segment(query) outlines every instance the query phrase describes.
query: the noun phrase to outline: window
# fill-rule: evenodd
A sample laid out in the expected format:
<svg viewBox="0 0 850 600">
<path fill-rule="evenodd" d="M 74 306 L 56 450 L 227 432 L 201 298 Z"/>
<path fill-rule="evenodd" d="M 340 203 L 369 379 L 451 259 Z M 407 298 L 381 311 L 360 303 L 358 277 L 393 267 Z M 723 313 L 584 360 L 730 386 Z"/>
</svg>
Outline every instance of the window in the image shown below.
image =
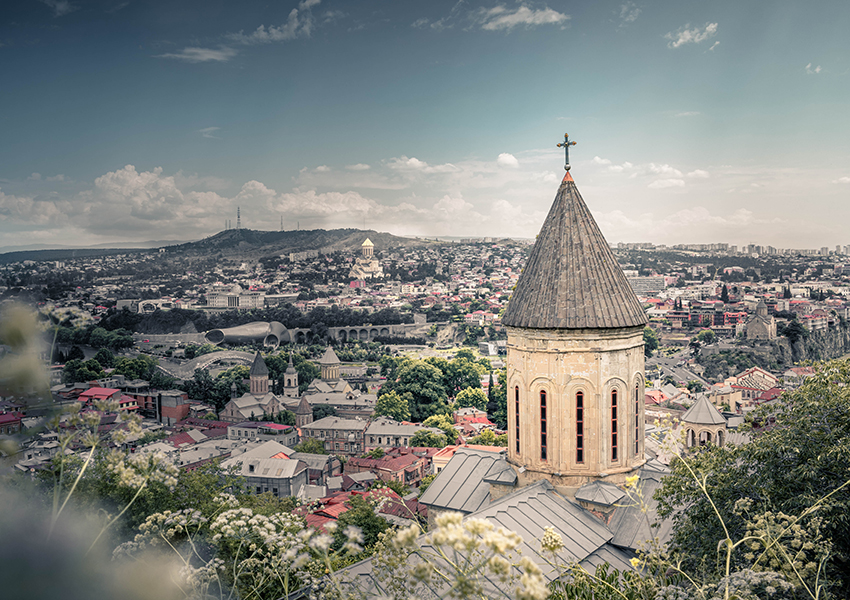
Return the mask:
<svg viewBox="0 0 850 600">
<path fill-rule="evenodd" d="M 520 394 L 518 386 L 517 385 L 515 388 L 515 425 L 516 453 L 519 454 L 520 452 Z"/>
<path fill-rule="evenodd" d="M 618 461 L 618 422 L 617 390 L 612 390 L 611 395 L 611 461 Z"/>
<path fill-rule="evenodd" d="M 583 463 L 583 413 L 584 409 L 583 404 L 583 392 L 579 391 L 576 395 L 576 463 Z"/>
<path fill-rule="evenodd" d="M 546 392 L 541 390 L 540 395 L 540 454 L 541 460 L 547 460 L 547 419 Z"/>
<path fill-rule="evenodd" d="M 637 457 L 639 453 L 640 431 L 640 427 L 639 418 L 640 413 L 639 398 L 640 400 L 639 392 L 640 382 L 638 382 L 635 387 L 635 406 L 634 404 L 635 414 L 634 418 L 635 422 L 635 430 L 634 453 Z"/>
</svg>

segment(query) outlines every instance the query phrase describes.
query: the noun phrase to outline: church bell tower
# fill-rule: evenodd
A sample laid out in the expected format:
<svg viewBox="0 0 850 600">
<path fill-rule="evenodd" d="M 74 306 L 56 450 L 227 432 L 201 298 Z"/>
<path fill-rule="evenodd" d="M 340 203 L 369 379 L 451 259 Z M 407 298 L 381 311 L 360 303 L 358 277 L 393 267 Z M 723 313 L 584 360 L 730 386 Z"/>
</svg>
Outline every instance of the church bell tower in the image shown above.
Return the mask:
<svg viewBox="0 0 850 600">
<path fill-rule="evenodd" d="M 568 493 L 598 478 L 618 485 L 644 463 L 644 356 L 643 329 L 648 319 L 571 177 L 567 153 L 566 172 L 502 320 L 508 331 L 507 356 L 508 461 L 517 469 L 521 486 L 545 478 Z M 565 134 L 565 151 L 574 144 Z"/>
</svg>

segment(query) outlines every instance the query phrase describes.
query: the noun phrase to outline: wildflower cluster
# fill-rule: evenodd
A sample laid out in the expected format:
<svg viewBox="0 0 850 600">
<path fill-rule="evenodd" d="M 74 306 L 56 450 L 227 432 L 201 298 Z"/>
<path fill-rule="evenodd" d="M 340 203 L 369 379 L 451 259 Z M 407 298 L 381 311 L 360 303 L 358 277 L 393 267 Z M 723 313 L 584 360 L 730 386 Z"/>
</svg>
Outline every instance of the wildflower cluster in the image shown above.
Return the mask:
<svg viewBox="0 0 850 600">
<path fill-rule="evenodd" d="M 435 531 L 423 536 L 417 524 L 402 528 L 390 537 L 383 539 L 376 550 L 375 573 L 381 587 L 380 592 L 395 598 L 407 598 L 415 595 L 420 586 L 430 588 L 443 598 L 503 597 L 518 598 L 525 600 L 541 600 L 549 596 L 546 581 L 539 566 L 528 557 L 517 557 L 523 540 L 518 534 L 479 518 L 465 518 L 459 513 L 445 512 L 435 518 Z M 553 530 L 547 538 L 548 548 L 554 548 L 563 543 Z M 516 577 L 516 568 L 521 575 Z"/>
</svg>

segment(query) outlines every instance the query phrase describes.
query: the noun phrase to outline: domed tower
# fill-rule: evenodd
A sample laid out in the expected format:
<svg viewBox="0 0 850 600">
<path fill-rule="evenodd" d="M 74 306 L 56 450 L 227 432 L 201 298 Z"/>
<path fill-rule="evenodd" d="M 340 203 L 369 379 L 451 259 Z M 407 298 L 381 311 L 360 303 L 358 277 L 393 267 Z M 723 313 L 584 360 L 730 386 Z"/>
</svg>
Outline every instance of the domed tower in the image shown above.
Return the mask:
<svg viewBox="0 0 850 600">
<path fill-rule="evenodd" d="M 291 351 L 289 354 L 289 362 L 284 374 L 284 395 L 287 397 L 294 398 L 298 396 L 298 374 L 293 364 Z"/>
<path fill-rule="evenodd" d="M 340 361 L 332 348 L 329 345 L 324 354 L 318 362 L 321 372 L 321 379 L 327 381 L 340 379 Z"/>
<path fill-rule="evenodd" d="M 582 198 L 568 168 L 502 320 L 508 331 L 507 356 L 508 460 L 518 468 L 521 485 L 545 478 L 568 493 L 583 484 L 603 477 L 615 484 L 624 482 L 627 476 L 644 463 L 644 355 L 643 330 L 647 321 L 645 313 Z"/>
<path fill-rule="evenodd" d="M 261 355 L 258 351 L 255 355 L 254 360 L 250 369 L 250 394 L 258 397 L 265 396 L 269 391 L 269 371 Z"/>
</svg>

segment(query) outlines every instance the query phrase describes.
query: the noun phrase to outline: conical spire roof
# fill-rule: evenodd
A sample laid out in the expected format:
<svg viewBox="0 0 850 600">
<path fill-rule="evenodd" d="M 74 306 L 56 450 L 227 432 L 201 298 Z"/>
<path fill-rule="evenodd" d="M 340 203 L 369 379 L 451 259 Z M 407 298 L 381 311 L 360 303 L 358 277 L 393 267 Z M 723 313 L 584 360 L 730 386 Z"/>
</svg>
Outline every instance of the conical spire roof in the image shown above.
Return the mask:
<svg viewBox="0 0 850 600">
<path fill-rule="evenodd" d="M 255 355 L 254 360 L 250 369 L 250 377 L 266 377 L 269 375 L 269 371 L 260 353 L 258 351 Z"/>
<path fill-rule="evenodd" d="M 289 355 L 288 361 L 288 365 L 285 371 L 286 374 L 289 374 L 296 373 L 296 369 L 294 368 L 292 356 L 292 352 L 290 352 Z"/>
<path fill-rule="evenodd" d="M 564 178 L 511 298 L 502 321 L 504 325 L 515 327 L 553 329 L 618 328 L 644 326 L 648 320 L 642 307 L 568 172 Z"/>
<path fill-rule="evenodd" d="M 307 396 L 302 396 L 302 397 L 297 407 L 296 406 L 295 414 L 298 415 L 312 414 L 312 409 L 306 397 Z"/>
<path fill-rule="evenodd" d="M 319 359 L 318 364 L 323 365 L 335 365 L 340 364 L 340 361 L 332 348 L 328 346 L 323 356 Z"/>
<path fill-rule="evenodd" d="M 681 421 L 687 423 L 701 425 L 717 425 L 726 423 L 726 419 L 722 415 L 706 396 L 702 396 L 692 407 L 682 415 Z"/>
</svg>

